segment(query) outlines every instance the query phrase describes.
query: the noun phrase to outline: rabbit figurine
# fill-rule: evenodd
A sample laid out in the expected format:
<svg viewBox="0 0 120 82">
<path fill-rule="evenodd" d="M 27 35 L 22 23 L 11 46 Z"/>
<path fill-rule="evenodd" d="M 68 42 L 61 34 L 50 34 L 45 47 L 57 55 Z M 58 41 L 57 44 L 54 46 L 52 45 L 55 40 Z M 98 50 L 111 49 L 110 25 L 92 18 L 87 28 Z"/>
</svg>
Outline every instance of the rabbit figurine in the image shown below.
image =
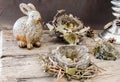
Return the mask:
<svg viewBox="0 0 120 82">
<path fill-rule="evenodd" d="M 28 16 L 24 16 L 18 19 L 15 23 L 13 27 L 13 34 L 15 38 L 17 41 L 17 43 L 20 48 L 27 47 L 28 49 L 32 49 L 34 45 L 38 47 L 40 47 L 41 43 L 40 44 L 40 40 L 42 33 L 42 29 L 41 16 L 39 12 L 38 12 L 33 4 L 29 3 L 30 4 L 21 3 L 19 6 L 21 11 L 26 15 Z"/>
</svg>

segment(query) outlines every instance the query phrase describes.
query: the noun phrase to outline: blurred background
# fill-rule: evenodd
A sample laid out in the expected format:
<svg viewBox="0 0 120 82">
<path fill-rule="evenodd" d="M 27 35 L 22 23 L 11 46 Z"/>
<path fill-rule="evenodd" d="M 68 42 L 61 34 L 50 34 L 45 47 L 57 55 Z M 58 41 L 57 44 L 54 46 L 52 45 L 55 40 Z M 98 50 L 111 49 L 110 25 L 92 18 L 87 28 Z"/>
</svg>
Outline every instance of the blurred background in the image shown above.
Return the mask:
<svg viewBox="0 0 120 82">
<path fill-rule="evenodd" d="M 28 3 L 32 3 L 36 6 L 37 10 L 41 13 L 43 20 L 44 23 L 48 23 L 47 22 L 52 20 L 54 15 L 56 14 L 57 10 L 62 9 L 64 9 L 68 12 L 66 13 L 71 13 L 75 16 L 79 17 L 84 24 L 85 26 L 89 26 L 94 29 L 103 29 L 103 26 L 107 23 L 113 20 L 114 18 L 111 13 L 112 13 L 111 6 L 112 6 L 110 2 L 112 0 L 0 0 L 0 30 L 7 29 L 12 29 L 14 23 L 19 17 L 23 16 L 23 14 L 20 10 L 19 8 L 19 4 L 23 2 Z M 46 29 L 45 27 L 44 29 Z"/>
</svg>

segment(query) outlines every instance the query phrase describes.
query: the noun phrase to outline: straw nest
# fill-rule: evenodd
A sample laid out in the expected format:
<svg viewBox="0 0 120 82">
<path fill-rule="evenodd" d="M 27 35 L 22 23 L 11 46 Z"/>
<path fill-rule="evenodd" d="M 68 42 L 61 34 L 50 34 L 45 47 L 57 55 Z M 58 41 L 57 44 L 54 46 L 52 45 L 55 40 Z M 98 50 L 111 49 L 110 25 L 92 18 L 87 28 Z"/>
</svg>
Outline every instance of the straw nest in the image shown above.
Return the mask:
<svg viewBox="0 0 120 82">
<path fill-rule="evenodd" d="M 50 23 L 48 23 L 46 24 L 49 29 L 54 31 L 57 37 L 61 40 L 66 42 L 70 44 L 78 44 L 81 40 L 83 36 L 92 37 L 94 36 L 94 34 L 92 30 L 91 31 L 90 27 L 85 27 L 84 25 L 78 17 L 75 17 L 71 14 L 67 14 L 66 15 L 65 10 L 59 10 L 58 12 L 54 17 L 52 22 Z"/>
<path fill-rule="evenodd" d="M 45 66 L 45 71 L 49 73 L 49 74 L 53 76 L 57 76 L 57 78 L 61 78 L 64 77 L 68 79 L 69 80 L 73 79 L 82 80 L 88 79 L 96 76 L 99 70 L 97 66 L 93 63 L 91 61 L 89 55 L 88 50 L 86 46 L 85 46 L 69 45 L 65 46 L 67 45 L 64 46 L 60 46 L 56 49 L 52 51 L 52 55 L 48 57 L 47 56 L 44 60 Z"/>
</svg>

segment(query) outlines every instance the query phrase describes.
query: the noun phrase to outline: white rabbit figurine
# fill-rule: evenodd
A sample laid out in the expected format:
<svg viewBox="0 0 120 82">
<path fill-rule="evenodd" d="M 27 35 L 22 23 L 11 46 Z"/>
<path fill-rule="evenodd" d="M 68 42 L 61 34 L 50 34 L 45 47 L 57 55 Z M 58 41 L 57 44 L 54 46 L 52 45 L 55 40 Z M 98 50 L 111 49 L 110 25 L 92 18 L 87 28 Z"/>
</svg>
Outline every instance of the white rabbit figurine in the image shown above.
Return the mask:
<svg viewBox="0 0 120 82">
<path fill-rule="evenodd" d="M 33 4 L 29 3 L 30 4 L 21 3 L 19 6 L 21 11 L 26 15 L 28 16 L 24 16 L 18 19 L 15 23 L 13 27 L 13 34 L 15 38 L 17 41 L 19 47 L 24 48 L 22 47 L 27 47 L 28 49 L 32 49 L 34 44 L 35 46 L 40 47 L 41 43 L 40 44 L 40 40 L 42 33 L 42 29 L 41 16 L 39 12 L 38 12 Z"/>
</svg>

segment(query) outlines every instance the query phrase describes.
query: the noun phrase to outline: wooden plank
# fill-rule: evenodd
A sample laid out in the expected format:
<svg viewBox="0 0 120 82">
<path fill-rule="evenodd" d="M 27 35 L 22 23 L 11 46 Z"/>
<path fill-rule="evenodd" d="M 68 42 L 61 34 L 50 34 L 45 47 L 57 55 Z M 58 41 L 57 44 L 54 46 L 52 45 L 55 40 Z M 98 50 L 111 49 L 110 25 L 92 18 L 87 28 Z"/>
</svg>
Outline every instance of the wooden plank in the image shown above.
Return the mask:
<svg viewBox="0 0 120 82">
<path fill-rule="evenodd" d="M 10 77 L 12 78 L 7 78 L 3 80 L 0 80 L 0 82 L 54 82 L 54 79 L 50 77 L 48 78 L 49 77 L 43 78 L 29 78 L 31 79 L 27 78 L 29 79 L 25 78 L 14 78 Z"/>
<path fill-rule="evenodd" d="M 2 34 L 0 30 L 0 58 L 2 55 Z M 1 73 L 2 67 L 1 58 L 0 61 L 0 78 L 2 74 Z"/>
<path fill-rule="evenodd" d="M 39 57 L 41 57 L 38 55 L 48 55 L 48 53 L 50 49 L 60 45 L 62 43 L 58 44 L 57 44 L 55 40 L 55 35 L 54 37 L 51 33 L 50 36 L 48 31 L 44 31 L 44 34 L 42 40 L 41 38 L 42 46 L 39 48 L 35 48 L 31 50 L 27 50 L 26 48 L 23 49 L 18 47 L 15 40 L 14 39 L 12 33 L 12 31 L 3 31 L 3 42 L 2 49 L 3 53 L 2 54 L 2 58 L 1 60 L 3 65 L 2 70 L 2 77 L 3 79 L 1 80 L 6 80 L 6 82 L 10 81 L 13 82 L 18 82 L 20 80 L 25 79 L 23 78 L 28 79 L 28 81 L 26 80 L 28 82 L 32 79 L 35 80 L 35 78 L 44 78 L 49 77 L 47 76 L 49 75 L 44 72 L 42 71 L 44 71 Z M 20 79 L 17 79 L 18 78 Z"/>
<path fill-rule="evenodd" d="M 42 46 L 39 48 L 35 48 L 32 50 L 22 49 L 17 47 L 16 43 L 12 35 L 12 32 L 10 31 L 3 31 L 3 46 L 2 44 L 3 50 L 1 51 L 3 51 L 2 55 L 3 55 L 1 60 L 2 62 L 2 75 L 0 81 L 1 82 L 54 82 L 54 79 L 56 78 L 49 77 L 49 75 L 43 71 L 42 63 L 39 57 L 41 57 L 38 55 L 50 55 L 47 53 L 51 50 L 48 48 L 55 48 L 60 45 L 64 45 L 63 44 L 58 42 L 55 40 L 55 36 L 53 34 L 49 34 L 49 32 L 48 31 L 44 31 L 44 33 L 42 39 L 41 38 Z M 100 73 L 95 78 L 85 81 L 88 82 L 119 82 L 120 78 L 120 59 L 119 59 L 116 61 L 105 61 L 96 59 L 92 56 L 91 55 L 91 60 L 98 66 L 107 71 L 103 71 Z M 81 43 L 87 45 L 90 50 L 91 51 L 95 44 L 95 41 L 92 39 L 87 38 L 86 40 Z M 70 82 L 80 82 L 74 80 Z M 117 45 L 118 50 L 119 49 L 119 45 Z M 61 81 L 63 82 L 67 82 L 66 79 L 65 81 Z M 98 33 L 98 32 L 99 31 L 95 32 Z"/>
<path fill-rule="evenodd" d="M 92 79 L 85 81 L 86 82 L 119 82 L 120 78 L 120 64 L 119 66 L 120 62 L 120 59 L 116 61 L 103 61 L 94 59 L 93 61 L 96 62 L 97 65 L 105 70 L 98 74 L 98 76 Z M 9 70 L 7 69 L 9 69 L 9 67 L 5 69 L 7 70 L 6 74 L 8 74 L 6 79 L 8 80 L 5 82 L 23 82 L 21 81 L 26 82 L 53 82 L 54 78 L 48 77 L 46 75 L 44 76 L 45 75 L 40 76 L 39 74 L 40 74 L 44 74 L 41 72 L 41 73 L 39 72 L 40 70 L 37 71 L 40 73 L 38 74 L 37 72 L 36 75 L 33 73 L 32 72 L 31 77 L 28 72 L 32 71 L 31 70 L 27 70 L 29 71 L 23 73 L 20 69 L 22 68 L 22 66 L 18 66 L 21 68 L 19 68 L 17 73 L 16 71 L 12 71 L 11 73 L 12 74 L 12 72 L 16 72 L 13 74 L 15 75 L 9 75 L 11 70 Z M 80 82 L 78 81 L 73 81 L 75 80 L 71 81 L 72 82 Z M 16 67 L 14 67 L 13 66 L 13 70 L 17 70 L 15 69 L 14 68 Z M 29 76 L 24 76 L 26 75 L 27 72 L 28 75 Z M 35 64 L 36 64 L 35 66 L 34 67 L 37 65 L 36 63 L 38 62 L 33 63 Z M 24 69 L 26 69 L 27 65 L 26 66 Z M 21 74 L 19 77 L 18 74 Z M 11 65 L 15 66 L 12 64 L 11 64 Z M 33 69 L 33 66 L 32 68 L 30 69 Z M 17 75 L 18 77 L 15 76 Z M 34 60 L 36 61 L 36 59 Z M 28 61 L 27 59 L 26 61 Z M 35 71 L 34 69 L 33 71 Z M 24 73 L 25 75 L 23 75 Z M 67 82 L 66 80 L 65 82 Z"/>
<path fill-rule="evenodd" d="M 120 59 L 119 59 L 115 61 L 108 61 L 96 60 L 96 58 L 94 62 L 96 62 L 96 65 L 99 66 L 99 67 L 104 69 L 106 71 L 102 71 L 102 72 L 98 74 L 98 76 L 92 79 L 92 81 L 97 82 L 119 82 L 120 78 L 120 64 L 119 66 L 120 62 Z M 87 82 L 91 82 L 89 79 Z"/>
<path fill-rule="evenodd" d="M 18 78 L 26 78 L 35 77 L 39 77 L 48 76 L 44 71 L 43 73 L 44 69 L 43 71 L 43 65 L 39 58 L 39 56 L 24 56 L 20 57 L 10 57 L 2 58 L 2 65 L 3 63 L 2 72 L 3 77 L 4 76 Z"/>
<path fill-rule="evenodd" d="M 0 30 L 0 58 L 2 54 L 2 32 Z"/>
<path fill-rule="evenodd" d="M 44 35 L 43 35 L 41 40 L 42 44 L 40 48 L 35 48 L 31 50 L 27 50 L 25 47 L 25 49 L 21 48 L 18 47 L 16 42 L 13 37 L 12 32 L 13 31 L 3 31 L 3 56 L 14 55 L 14 56 L 17 55 L 35 55 L 47 52 L 49 51 L 49 47 L 50 49 L 53 45 L 53 47 L 58 45 L 55 41 L 54 43 L 55 36 L 47 34 L 50 33 L 48 31 L 44 31 Z"/>
<path fill-rule="evenodd" d="M 58 42 L 60 41 L 56 41 L 56 37 L 53 35 L 54 34 L 47 31 L 44 31 L 41 41 L 42 42 L 42 46 L 39 48 L 35 48 L 31 50 L 27 50 L 25 47 L 25 49 L 21 48 L 18 47 L 16 42 L 13 37 L 12 32 L 13 31 L 3 31 L 3 47 L 2 52 L 3 50 L 3 56 L 6 56 L 15 55 L 13 56 L 18 55 L 33 55 L 34 54 L 35 55 L 39 53 L 39 54 L 42 53 L 40 54 L 45 53 L 47 53 L 51 47 L 52 48 L 53 48 L 60 45 L 64 45 L 65 44 Z M 86 39 L 81 43 L 91 47 L 92 46 L 94 46 L 94 44 L 90 44 L 94 42 L 94 40 L 89 38 Z"/>
</svg>

